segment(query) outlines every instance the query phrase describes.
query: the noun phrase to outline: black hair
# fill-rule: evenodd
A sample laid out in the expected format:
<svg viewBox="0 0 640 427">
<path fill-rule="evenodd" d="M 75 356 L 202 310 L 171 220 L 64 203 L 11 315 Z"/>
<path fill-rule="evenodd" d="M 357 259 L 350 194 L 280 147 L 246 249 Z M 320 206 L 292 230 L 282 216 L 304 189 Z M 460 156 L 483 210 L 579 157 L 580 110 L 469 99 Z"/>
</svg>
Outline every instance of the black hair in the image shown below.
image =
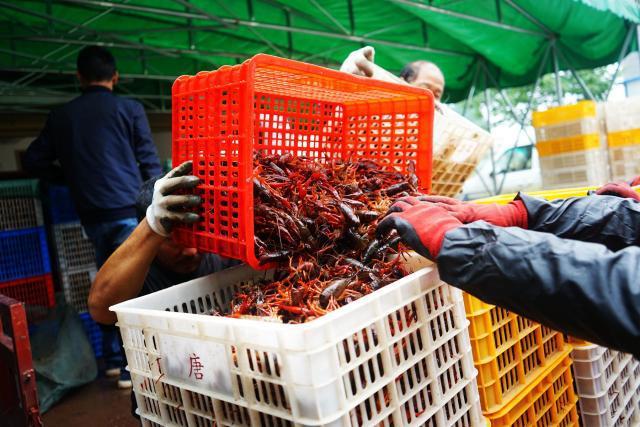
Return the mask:
<svg viewBox="0 0 640 427">
<path fill-rule="evenodd" d="M 153 198 L 154 186 L 156 181 L 162 177 L 162 175 L 158 175 L 158 176 L 151 178 L 143 183 L 137 198 L 136 199 L 136 214 L 139 223 L 146 215 L 147 208 L 151 205 Z"/>
<path fill-rule="evenodd" d="M 115 59 L 111 53 L 105 48 L 98 46 L 87 46 L 80 51 L 77 58 L 77 69 L 80 75 L 89 82 L 98 82 L 110 80 L 116 74 L 116 64 Z"/>
<path fill-rule="evenodd" d="M 408 83 L 411 83 L 416 80 L 418 74 L 421 67 L 427 65 L 431 64 L 435 66 L 433 62 L 423 60 L 414 61 L 409 63 L 405 65 L 400 74 L 400 77 Z"/>
</svg>

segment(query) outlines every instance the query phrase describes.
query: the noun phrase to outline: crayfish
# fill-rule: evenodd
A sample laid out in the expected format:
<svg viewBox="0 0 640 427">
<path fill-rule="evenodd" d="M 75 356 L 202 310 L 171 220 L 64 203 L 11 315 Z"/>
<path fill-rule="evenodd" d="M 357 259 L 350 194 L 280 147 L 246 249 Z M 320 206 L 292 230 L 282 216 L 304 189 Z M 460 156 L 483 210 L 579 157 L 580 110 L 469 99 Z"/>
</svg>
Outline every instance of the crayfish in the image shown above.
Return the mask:
<svg viewBox="0 0 640 427">
<path fill-rule="evenodd" d="M 399 279 L 408 273 L 400 256 L 388 257 L 404 250 L 398 236 L 392 235 L 380 240 L 375 238 L 376 227 L 396 197 L 417 194 L 417 180 L 410 165 L 406 174 L 389 167 L 385 168 L 370 160 L 315 159 L 290 153 L 272 154 L 257 152 L 254 157 L 254 225 L 256 257 L 264 264 L 277 264 L 274 281 L 267 283 L 245 284 L 233 295 L 231 316 L 260 316 L 279 317 L 283 322 L 301 323 L 325 314 Z"/>
</svg>

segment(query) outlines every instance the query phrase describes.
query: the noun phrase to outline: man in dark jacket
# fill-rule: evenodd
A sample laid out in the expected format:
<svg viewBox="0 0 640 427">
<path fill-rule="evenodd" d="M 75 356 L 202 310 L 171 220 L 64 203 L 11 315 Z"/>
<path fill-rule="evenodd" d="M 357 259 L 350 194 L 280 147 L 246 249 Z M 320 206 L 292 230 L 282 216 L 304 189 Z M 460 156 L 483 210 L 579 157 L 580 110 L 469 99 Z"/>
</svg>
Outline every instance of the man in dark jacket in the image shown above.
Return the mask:
<svg viewBox="0 0 640 427">
<path fill-rule="evenodd" d="M 398 200 L 392 207 L 388 216 L 379 224 L 378 233 L 384 235 L 394 228 L 405 242 L 420 254 L 437 262 L 443 280 L 489 303 L 504 307 L 516 313 L 576 337 L 640 357 L 640 203 L 632 199 L 606 195 L 575 198 L 550 202 L 520 194 L 508 205 L 480 205 L 437 196 L 409 197 Z M 603 193 L 620 194 L 617 188 L 610 188 Z"/>
<path fill-rule="evenodd" d="M 102 265 L 111 254 L 131 233 L 137 225 L 135 203 L 142 182 L 161 173 L 160 164 L 143 107 L 137 101 L 118 97 L 112 91 L 119 78 L 114 57 L 106 49 L 96 46 L 90 46 L 81 50 L 77 59 L 77 75 L 82 88 L 82 94 L 63 106 L 51 112 L 39 137 L 29 146 L 24 161 L 25 168 L 34 175 L 46 178 L 62 175 L 70 188 L 72 197 L 86 233 L 95 246 L 98 268 Z M 104 351 L 109 373 L 116 373 L 114 364 L 120 364 L 121 354 L 117 341 L 107 345 Z M 119 385 L 123 387 L 130 386 L 130 381 L 126 377 L 128 373 L 122 369 Z M 104 331 L 108 342 L 117 339 L 117 329 L 112 326 L 110 332 Z"/>
</svg>

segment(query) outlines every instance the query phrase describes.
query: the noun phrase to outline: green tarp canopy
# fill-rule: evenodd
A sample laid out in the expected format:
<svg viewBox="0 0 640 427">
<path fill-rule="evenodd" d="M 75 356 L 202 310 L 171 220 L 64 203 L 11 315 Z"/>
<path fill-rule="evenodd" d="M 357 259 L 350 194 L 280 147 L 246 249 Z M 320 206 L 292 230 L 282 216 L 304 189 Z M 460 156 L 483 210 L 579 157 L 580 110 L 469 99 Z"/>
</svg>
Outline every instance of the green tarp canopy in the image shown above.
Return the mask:
<svg viewBox="0 0 640 427">
<path fill-rule="evenodd" d="M 176 76 L 238 63 L 255 54 L 262 52 L 337 68 L 350 51 L 369 44 L 376 48 L 376 63 L 397 73 L 408 62 L 420 59 L 432 60 L 443 69 L 447 82 L 446 101 L 454 102 L 464 98 L 475 81 L 480 89 L 486 86 L 510 87 L 533 83 L 544 57 L 550 53 L 558 61 L 545 61 L 544 72 L 571 67 L 575 69 L 593 68 L 616 62 L 623 47 L 629 50 L 637 47 L 636 26 L 640 21 L 640 6 L 636 0 L 226 0 L 142 0 L 100 1 L 93 0 L 9 1 L 0 0 L 0 53 L 1 93 L 13 95 L 12 102 L 28 101 L 29 96 L 19 96 L 21 90 L 41 88 L 40 98 L 73 92 L 76 88 L 71 87 L 77 51 L 87 44 L 102 44 L 111 48 L 117 59 L 119 69 L 124 78 L 122 90 L 143 99 L 148 107 L 165 108 L 170 97 L 170 83 Z M 475 79 L 479 68 L 494 77 L 490 80 Z"/>
</svg>

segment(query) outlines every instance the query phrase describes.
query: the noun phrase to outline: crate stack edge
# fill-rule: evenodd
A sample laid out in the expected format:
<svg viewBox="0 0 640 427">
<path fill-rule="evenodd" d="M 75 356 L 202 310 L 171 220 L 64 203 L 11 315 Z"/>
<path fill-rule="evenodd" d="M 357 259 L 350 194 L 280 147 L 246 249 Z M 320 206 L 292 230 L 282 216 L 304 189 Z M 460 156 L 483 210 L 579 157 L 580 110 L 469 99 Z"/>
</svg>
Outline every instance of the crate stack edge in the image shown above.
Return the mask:
<svg viewBox="0 0 640 427">
<path fill-rule="evenodd" d="M 101 332 L 99 327 L 91 318 L 88 312 L 87 300 L 90 288 L 97 271 L 94 247 L 85 234 L 71 198 L 69 187 L 60 185 L 49 185 L 46 192 L 46 210 L 51 226 L 51 233 L 54 244 L 58 275 L 66 303 L 74 307 L 79 314 L 96 357 L 100 357 L 102 353 Z"/>
<path fill-rule="evenodd" d="M 54 291 L 49 253 L 44 225 L 41 201 L 39 197 L 39 182 L 34 179 L 0 181 L 0 293 L 23 302 L 30 308 L 45 309 L 55 305 Z"/>
<path fill-rule="evenodd" d="M 592 101 L 581 101 L 576 104 L 552 108 L 545 111 L 534 112 L 532 121 L 536 134 L 536 146 L 539 156 L 544 189 L 564 188 L 574 186 L 602 185 L 610 179 L 606 139 L 604 128 L 604 107 Z"/>
<path fill-rule="evenodd" d="M 585 427 L 632 426 L 640 424 L 640 362 L 631 355 L 588 343 L 575 344 L 572 353 L 574 375 L 578 397 L 582 422 Z"/>
<path fill-rule="evenodd" d="M 609 101 L 604 105 L 608 147 L 609 161 L 611 172 L 612 180 L 619 180 L 628 181 L 636 176 L 640 175 L 640 96 L 638 96 L 616 101 Z"/>
</svg>

